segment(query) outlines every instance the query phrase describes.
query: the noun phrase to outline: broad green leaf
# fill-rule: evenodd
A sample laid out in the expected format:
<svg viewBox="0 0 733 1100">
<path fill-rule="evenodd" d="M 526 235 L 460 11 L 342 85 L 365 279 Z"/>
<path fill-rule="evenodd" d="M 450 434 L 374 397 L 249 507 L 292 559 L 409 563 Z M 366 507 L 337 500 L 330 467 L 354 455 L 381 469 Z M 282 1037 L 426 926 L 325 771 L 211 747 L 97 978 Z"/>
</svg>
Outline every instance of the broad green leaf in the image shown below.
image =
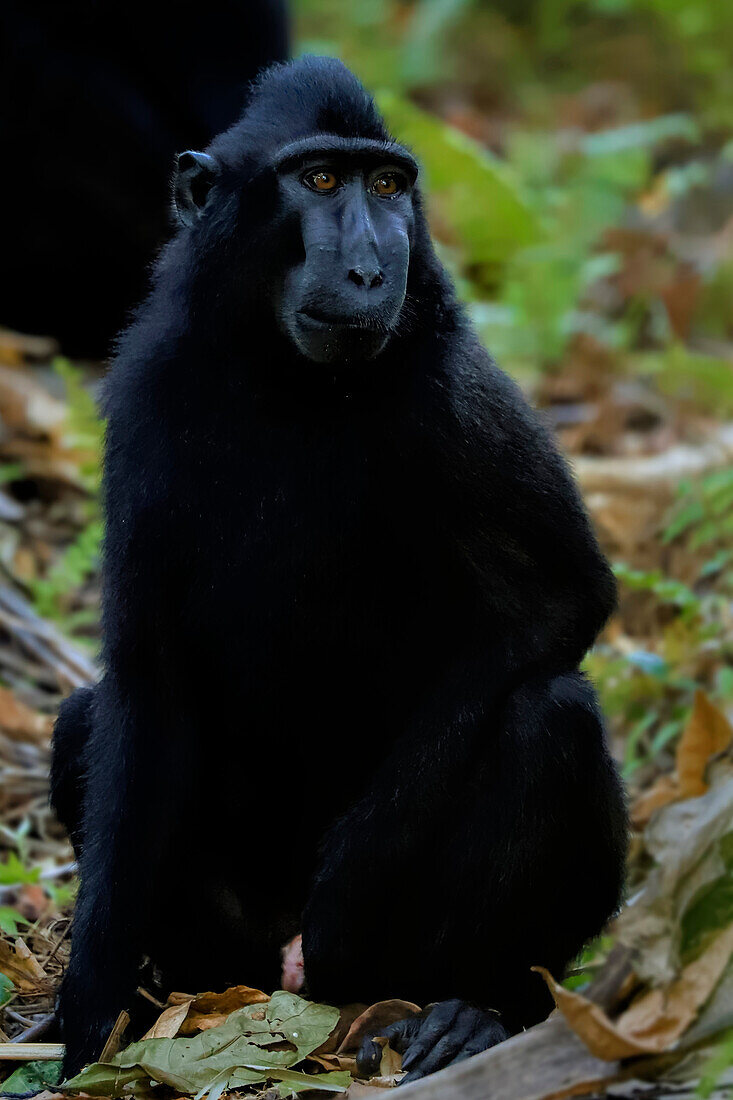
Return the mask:
<svg viewBox="0 0 733 1100">
<path fill-rule="evenodd" d="M 62 1061 L 31 1061 L 22 1065 L 17 1069 L 5 1080 L 0 1088 L 0 1095 L 7 1093 L 19 1093 L 44 1090 L 55 1087 L 60 1082 L 62 1074 Z"/>
<path fill-rule="evenodd" d="M 467 136 L 394 93 L 382 92 L 377 98 L 388 125 L 397 138 L 412 148 L 425 169 L 431 204 L 440 211 L 440 216 L 452 226 L 461 239 L 468 263 L 492 263 L 504 261 L 519 249 L 540 240 L 542 235 L 537 215 L 521 195 L 519 185 L 509 168 Z"/>
<path fill-rule="evenodd" d="M 329 1006 L 310 1003 L 290 993 L 277 991 L 268 1003 L 247 1006 L 231 1014 L 223 1024 L 192 1037 L 147 1039 L 132 1044 L 109 1061 L 89 1066 L 64 1086 L 97 1095 L 116 1096 L 122 1091 L 145 1091 L 150 1080 L 169 1085 L 178 1091 L 201 1099 L 209 1093 L 214 1100 L 225 1090 L 273 1081 L 282 1084 L 281 1095 L 307 1087 L 324 1087 L 336 1092 L 349 1086 L 349 1074 L 320 1074 L 315 1077 L 290 1071 L 326 1039 L 338 1021 L 338 1010 Z"/>
</svg>

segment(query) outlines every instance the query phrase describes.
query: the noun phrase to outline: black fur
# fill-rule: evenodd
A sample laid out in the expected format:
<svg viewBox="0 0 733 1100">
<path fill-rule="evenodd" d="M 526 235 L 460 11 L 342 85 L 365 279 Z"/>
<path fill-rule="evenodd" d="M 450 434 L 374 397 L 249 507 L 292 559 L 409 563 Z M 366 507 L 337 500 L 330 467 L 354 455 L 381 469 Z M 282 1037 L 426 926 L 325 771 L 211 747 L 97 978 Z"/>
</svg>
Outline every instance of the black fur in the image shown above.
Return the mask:
<svg viewBox="0 0 733 1100">
<path fill-rule="evenodd" d="M 270 990 L 279 983 L 279 946 L 302 926 L 309 995 L 334 1004 L 400 996 L 422 1003 L 456 997 L 499 1010 L 510 1032 L 544 1017 L 550 1005 L 542 982 L 529 968 L 540 963 L 558 975 L 620 902 L 625 844 L 625 807 L 592 689 L 576 668 L 612 609 L 615 587 L 565 463 L 518 389 L 491 361 L 472 329 L 433 250 L 416 190 L 406 303 L 385 350 L 370 362 L 318 365 L 300 355 L 277 325 L 270 291 L 293 248 L 293 226 L 283 211 L 270 161 L 275 146 L 319 132 L 386 141 L 384 126 L 357 80 L 335 60 L 305 59 L 264 74 L 241 121 L 207 150 L 223 168 L 199 223 L 181 230 L 160 258 L 153 292 L 122 339 L 107 387 L 104 678 L 95 690 L 86 750 L 81 886 L 61 1007 L 69 1070 L 94 1057 L 133 989 L 141 955 L 152 955 L 172 987 L 196 991 L 244 981 Z M 68 707 L 58 720 L 55 798 L 60 808 L 73 763 L 63 758 L 76 712 Z"/>
</svg>

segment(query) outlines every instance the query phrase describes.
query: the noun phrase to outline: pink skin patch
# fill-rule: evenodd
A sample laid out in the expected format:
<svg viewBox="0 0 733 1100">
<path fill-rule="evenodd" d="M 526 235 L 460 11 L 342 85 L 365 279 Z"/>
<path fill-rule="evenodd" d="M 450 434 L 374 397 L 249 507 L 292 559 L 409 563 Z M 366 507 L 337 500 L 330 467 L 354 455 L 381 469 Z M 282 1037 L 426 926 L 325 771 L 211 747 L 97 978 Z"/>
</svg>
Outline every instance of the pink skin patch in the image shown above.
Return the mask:
<svg viewBox="0 0 733 1100">
<path fill-rule="evenodd" d="M 304 983 L 304 963 L 302 949 L 302 937 L 299 933 L 289 941 L 282 949 L 281 988 L 286 991 L 296 993 L 300 991 Z"/>
</svg>

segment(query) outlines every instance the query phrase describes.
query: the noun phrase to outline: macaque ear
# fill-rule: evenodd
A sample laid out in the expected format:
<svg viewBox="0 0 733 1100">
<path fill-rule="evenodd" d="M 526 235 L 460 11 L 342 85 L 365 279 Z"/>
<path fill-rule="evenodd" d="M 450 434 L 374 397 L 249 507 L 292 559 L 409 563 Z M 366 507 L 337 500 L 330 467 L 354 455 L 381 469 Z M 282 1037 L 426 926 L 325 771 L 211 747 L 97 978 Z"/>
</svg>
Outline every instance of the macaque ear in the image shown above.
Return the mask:
<svg viewBox="0 0 733 1100">
<path fill-rule="evenodd" d="M 205 153 L 193 151 L 179 153 L 176 160 L 176 169 L 174 181 L 174 202 L 177 214 L 181 222 L 188 227 L 194 226 L 204 211 L 211 189 L 216 180 L 219 170 L 219 165 L 213 157 Z"/>
</svg>

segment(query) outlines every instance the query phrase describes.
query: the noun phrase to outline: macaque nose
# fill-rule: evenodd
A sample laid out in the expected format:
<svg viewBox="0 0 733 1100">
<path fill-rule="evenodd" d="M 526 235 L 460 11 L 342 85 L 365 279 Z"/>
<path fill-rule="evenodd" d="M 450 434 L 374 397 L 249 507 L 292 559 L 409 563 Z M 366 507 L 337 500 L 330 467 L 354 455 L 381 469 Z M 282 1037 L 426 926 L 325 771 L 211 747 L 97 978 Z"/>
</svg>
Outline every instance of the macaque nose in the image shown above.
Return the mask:
<svg viewBox="0 0 733 1100">
<path fill-rule="evenodd" d="M 358 286 L 364 286 L 369 289 L 373 289 L 382 285 L 383 281 L 383 274 L 378 268 L 372 268 L 354 267 L 348 272 L 348 279 Z"/>
</svg>

